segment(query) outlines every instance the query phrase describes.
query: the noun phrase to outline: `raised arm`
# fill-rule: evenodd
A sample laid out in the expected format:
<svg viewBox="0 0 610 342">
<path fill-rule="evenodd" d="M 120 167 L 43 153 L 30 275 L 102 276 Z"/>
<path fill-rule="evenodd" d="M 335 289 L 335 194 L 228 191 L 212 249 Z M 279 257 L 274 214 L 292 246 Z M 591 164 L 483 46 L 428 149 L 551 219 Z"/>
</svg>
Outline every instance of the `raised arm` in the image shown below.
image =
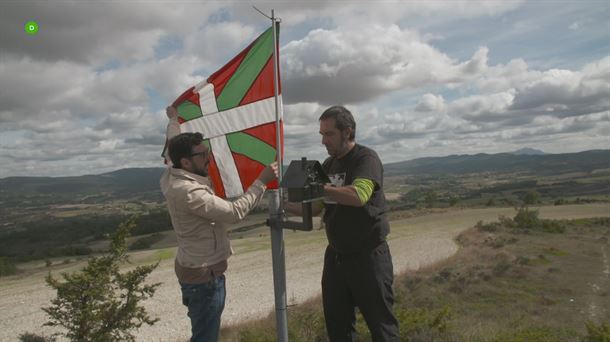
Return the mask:
<svg viewBox="0 0 610 342">
<path fill-rule="evenodd" d="M 266 188 L 266 184 L 273 180 L 277 177 L 277 163 L 275 162 L 266 167 L 259 175 L 257 179 L 248 189 L 243 195 L 232 201 L 223 199 L 215 195 L 205 187 L 195 189 L 187 194 L 187 205 L 190 211 L 199 216 L 215 221 L 229 223 L 237 222 L 243 219 L 249 212 L 253 208 L 258 204 Z"/>
<path fill-rule="evenodd" d="M 167 125 L 166 132 L 166 147 L 168 141 L 175 136 L 181 133 L 180 129 L 180 125 L 178 121 L 178 113 L 175 107 L 169 106 L 166 109 L 166 114 L 169 120 Z M 169 155 L 169 152 L 166 148 L 164 155 L 165 160 L 167 165 L 170 166 L 172 165 Z"/>
</svg>

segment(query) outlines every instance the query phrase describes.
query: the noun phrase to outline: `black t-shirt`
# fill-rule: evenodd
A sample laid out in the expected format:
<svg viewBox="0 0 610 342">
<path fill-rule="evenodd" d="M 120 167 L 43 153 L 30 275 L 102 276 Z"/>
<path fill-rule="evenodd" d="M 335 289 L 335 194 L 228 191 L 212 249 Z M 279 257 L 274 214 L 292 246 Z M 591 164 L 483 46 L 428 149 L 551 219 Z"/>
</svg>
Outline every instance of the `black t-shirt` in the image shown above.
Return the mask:
<svg viewBox="0 0 610 342">
<path fill-rule="evenodd" d="M 389 225 L 385 214 L 386 208 L 383 187 L 383 167 L 379 158 L 375 151 L 362 145 L 356 144 L 348 154 L 341 158 L 330 157 L 325 160 L 322 166 L 334 185 L 339 186 L 351 185 L 356 178 L 363 178 L 371 180 L 374 184 L 374 191 L 368 202 L 362 207 L 357 207 L 342 205 L 330 202 L 325 202 L 325 210 L 324 219 L 326 232 L 329 244 L 341 253 L 349 254 L 368 250 L 373 248 L 383 241 L 389 232 Z"/>
</svg>

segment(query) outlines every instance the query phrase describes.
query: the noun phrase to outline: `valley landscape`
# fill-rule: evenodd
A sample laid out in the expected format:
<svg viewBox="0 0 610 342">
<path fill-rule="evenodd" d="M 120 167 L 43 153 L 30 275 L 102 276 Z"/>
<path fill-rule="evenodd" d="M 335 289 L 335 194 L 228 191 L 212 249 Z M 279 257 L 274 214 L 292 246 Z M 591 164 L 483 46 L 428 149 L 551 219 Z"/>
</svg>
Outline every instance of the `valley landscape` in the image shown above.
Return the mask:
<svg viewBox="0 0 610 342">
<path fill-rule="evenodd" d="M 610 272 L 604 274 L 608 256 L 608 221 L 564 221 L 610 217 L 610 150 L 597 150 L 568 154 L 540 155 L 503 154 L 425 158 L 385 165 L 385 185 L 392 231 L 389 238 L 397 275 L 396 291 L 404 295 L 406 306 L 430 310 L 438 315 L 444 307 L 452 306 L 458 314 L 457 318 L 443 320 L 457 324 L 484 325 L 449 336 L 438 329 L 439 338 L 489 335 L 490 330 L 502 331 L 509 341 L 511 336 L 503 325 L 493 326 L 476 321 L 476 315 L 465 316 L 457 304 L 461 294 L 470 296 L 463 275 L 472 271 L 466 266 L 480 262 L 459 255 L 482 237 L 498 242 L 493 255 L 499 255 L 510 267 L 491 265 L 491 278 L 502 280 L 508 270 L 525 273 L 524 268 L 551 264 L 555 254 L 576 255 L 586 247 L 597 246 L 590 256 L 571 262 L 600 271 L 584 276 L 602 289 L 609 284 Z M 48 328 L 40 329 L 45 317 L 40 307 L 47 305 L 54 295 L 44 282 L 45 274 L 77 271 L 85 264 L 89 256 L 104 252 L 109 247 L 107 236 L 130 215 L 139 215 L 139 223 L 129 239 L 132 265 L 161 262 L 149 281 L 163 283 L 155 296 L 146 303 L 151 315 L 161 320 L 153 326 L 141 328 L 136 335 L 139 340 L 184 341 L 188 339 L 188 323 L 173 272 L 175 240 L 158 186 L 158 180 L 163 169 L 125 169 L 106 174 L 57 178 L 6 178 L 0 180 L 0 257 L 2 269 L 0 284 L 2 314 L 0 340 L 12 341 L 25 332 L 41 332 L 48 337 L 53 331 Z M 248 340 L 249 332 L 265 339 L 265 318 L 273 309 L 273 297 L 269 229 L 264 225 L 267 210 L 264 202 L 252 216 L 230 228 L 235 254 L 231 259 L 227 276 L 228 296 L 223 321 L 225 340 Z M 291 315 L 299 315 L 316 306 L 325 236 L 317 221 L 313 232 L 285 231 L 288 292 Z M 550 240 L 534 230 L 528 233 L 488 228 L 501 217 L 512 219 L 524 205 L 539 213 L 541 219 L 561 220 L 567 233 L 551 235 L 558 241 L 543 247 L 535 239 Z M 571 330 L 575 334 L 586 335 L 584 321 L 609 322 L 608 290 L 593 290 L 581 295 L 588 302 L 577 308 L 582 322 Z M 414 296 L 428 280 L 434 284 L 440 273 L 440 283 L 448 288 L 425 286 L 436 291 L 448 291 L 447 301 L 441 303 L 431 300 L 432 293 Z M 568 310 L 544 293 L 540 311 L 549 312 Z M 579 269 L 579 266 L 547 266 L 541 279 L 551 281 L 556 272 Z M 534 255 L 502 249 L 520 245 L 511 239 L 528 243 L 523 247 L 539 251 Z M 576 291 L 587 286 L 564 286 L 562 294 L 578 298 Z M 484 315 L 487 306 L 468 308 Z M 294 340 L 310 340 L 293 330 Z M 492 267 L 506 267 L 505 273 L 495 274 Z M 580 241 L 576 246 L 565 245 L 568 240 Z M 312 311 L 310 322 L 320 318 Z M 557 335 L 561 340 L 571 333 Z M 317 330 L 309 327 L 313 337 Z M 499 296 L 490 299 L 499 303 Z"/>
</svg>

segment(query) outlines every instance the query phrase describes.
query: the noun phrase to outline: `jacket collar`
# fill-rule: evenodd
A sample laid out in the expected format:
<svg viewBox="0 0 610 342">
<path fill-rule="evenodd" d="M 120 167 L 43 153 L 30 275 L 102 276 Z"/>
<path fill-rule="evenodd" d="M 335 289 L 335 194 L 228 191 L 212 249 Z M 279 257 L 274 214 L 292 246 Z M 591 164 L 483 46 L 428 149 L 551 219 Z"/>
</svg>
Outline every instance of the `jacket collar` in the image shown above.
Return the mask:
<svg viewBox="0 0 610 342">
<path fill-rule="evenodd" d="M 195 181 L 199 183 L 204 185 L 211 186 L 211 183 L 208 177 L 201 176 L 187 171 L 182 169 L 172 167 L 171 169 L 170 167 L 170 174 L 175 177 L 183 179 Z"/>
</svg>

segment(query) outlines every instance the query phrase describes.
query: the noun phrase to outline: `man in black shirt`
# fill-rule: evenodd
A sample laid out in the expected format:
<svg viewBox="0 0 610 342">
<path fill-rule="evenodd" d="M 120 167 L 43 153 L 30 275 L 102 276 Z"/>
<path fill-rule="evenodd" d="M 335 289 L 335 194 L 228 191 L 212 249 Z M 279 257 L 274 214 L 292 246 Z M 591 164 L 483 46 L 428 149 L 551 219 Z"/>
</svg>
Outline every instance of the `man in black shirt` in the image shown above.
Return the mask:
<svg viewBox="0 0 610 342">
<path fill-rule="evenodd" d="M 355 133 L 356 125 L 351 113 L 344 106 L 334 106 L 327 109 L 319 118 L 322 143 L 326 148 L 330 157 L 324 161 L 323 168 L 333 183 L 325 186 L 324 217 L 325 228 L 329 244 L 326 249 L 322 279 L 322 295 L 327 332 L 331 341 L 355 341 L 355 307 L 359 308 L 368 326 L 374 341 L 399 341 L 398 324 L 392 310 L 394 301 L 392 288 L 393 278 L 393 266 L 389 248 L 385 239 L 389 232 L 383 188 L 383 167 L 376 152 L 355 142 Z M 290 204 L 285 207 L 290 212 L 299 212 L 298 207 Z M 314 214 L 321 211 L 322 205 L 314 209 Z"/>
</svg>

